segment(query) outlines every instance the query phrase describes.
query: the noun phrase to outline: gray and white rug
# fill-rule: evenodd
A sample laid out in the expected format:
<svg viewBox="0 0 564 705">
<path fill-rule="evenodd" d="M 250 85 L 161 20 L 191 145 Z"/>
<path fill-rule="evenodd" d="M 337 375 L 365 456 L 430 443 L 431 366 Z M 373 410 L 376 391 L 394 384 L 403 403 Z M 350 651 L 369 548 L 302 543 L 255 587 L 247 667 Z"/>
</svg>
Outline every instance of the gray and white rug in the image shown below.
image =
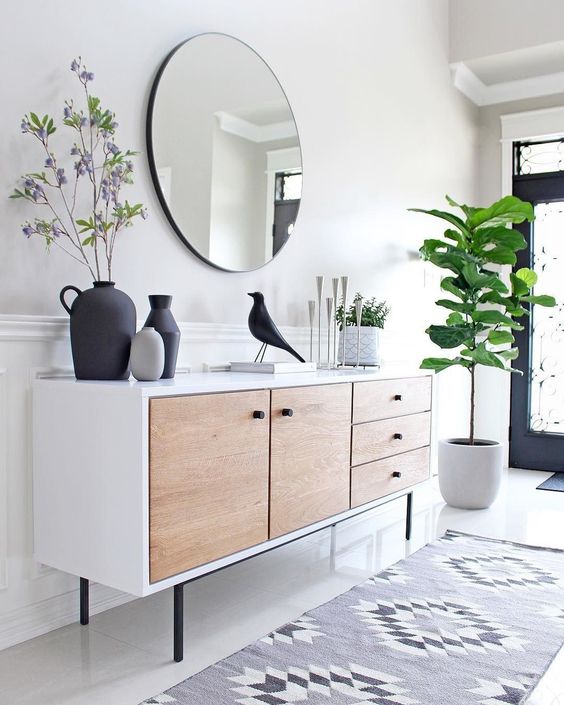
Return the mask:
<svg viewBox="0 0 564 705">
<path fill-rule="evenodd" d="M 564 642 L 564 552 L 552 549 L 536 548 L 449 531 L 445 536 L 351 590 L 157 696 L 141 704 L 218 705 L 283 705 L 291 702 L 312 705 L 354 705 L 362 702 L 383 705 L 518 705 L 530 693 Z"/>
</svg>

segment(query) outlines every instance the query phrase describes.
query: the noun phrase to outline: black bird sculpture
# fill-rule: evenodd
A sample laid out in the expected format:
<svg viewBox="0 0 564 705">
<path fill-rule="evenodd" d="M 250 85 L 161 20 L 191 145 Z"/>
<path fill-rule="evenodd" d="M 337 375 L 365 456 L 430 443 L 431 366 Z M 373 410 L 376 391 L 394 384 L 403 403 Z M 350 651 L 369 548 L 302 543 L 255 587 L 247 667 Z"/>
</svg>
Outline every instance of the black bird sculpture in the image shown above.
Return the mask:
<svg viewBox="0 0 564 705">
<path fill-rule="evenodd" d="M 260 292 L 247 293 L 254 301 L 248 320 L 248 326 L 251 334 L 263 344 L 260 349 L 255 359 L 255 362 L 263 360 L 268 345 L 279 348 L 288 352 L 301 362 L 305 362 L 304 358 L 302 357 L 289 345 L 280 332 L 271 317 L 264 302 L 264 295 Z"/>
</svg>

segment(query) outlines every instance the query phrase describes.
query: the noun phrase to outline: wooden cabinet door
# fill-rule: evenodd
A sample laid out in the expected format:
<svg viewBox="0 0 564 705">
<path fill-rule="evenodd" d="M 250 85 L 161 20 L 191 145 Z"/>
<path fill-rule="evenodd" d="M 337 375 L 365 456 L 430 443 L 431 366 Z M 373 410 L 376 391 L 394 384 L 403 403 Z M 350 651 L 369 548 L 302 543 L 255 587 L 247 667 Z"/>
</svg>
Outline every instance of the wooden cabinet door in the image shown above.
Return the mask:
<svg viewBox="0 0 564 705">
<path fill-rule="evenodd" d="M 150 581 L 154 582 L 259 543 L 268 538 L 269 410 L 270 397 L 268 390 L 150 399 Z M 264 411 L 264 418 L 254 418 L 254 411 Z"/>
<path fill-rule="evenodd" d="M 329 385 L 272 390 L 271 403 L 271 476 L 270 499 L 270 537 L 274 538 L 348 509 L 350 505 L 350 453 L 352 384 L 333 384 Z"/>
</svg>

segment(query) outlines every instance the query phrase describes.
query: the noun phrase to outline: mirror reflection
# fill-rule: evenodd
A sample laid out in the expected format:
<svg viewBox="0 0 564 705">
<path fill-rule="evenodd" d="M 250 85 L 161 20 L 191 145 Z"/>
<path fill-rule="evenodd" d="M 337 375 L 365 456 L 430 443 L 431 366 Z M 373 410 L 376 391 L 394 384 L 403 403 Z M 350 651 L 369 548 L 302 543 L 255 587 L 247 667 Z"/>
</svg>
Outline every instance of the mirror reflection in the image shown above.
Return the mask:
<svg viewBox="0 0 564 705">
<path fill-rule="evenodd" d="M 213 266 L 230 271 L 247 271 L 265 264 L 282 248 L 292 233 L 300 205 L 302 186 L 302 163 L 298 133 L 290 105 L 278 81 L 266 63 L 249 47 L 235 38 L 220 34 L 203 34 L 190 39 L 175 49 L 162 66 L 151 94 L 148 121 L 148 149 L 152 174 L 163 207 L 177 234 L 192 251 Z"/>
</svg>

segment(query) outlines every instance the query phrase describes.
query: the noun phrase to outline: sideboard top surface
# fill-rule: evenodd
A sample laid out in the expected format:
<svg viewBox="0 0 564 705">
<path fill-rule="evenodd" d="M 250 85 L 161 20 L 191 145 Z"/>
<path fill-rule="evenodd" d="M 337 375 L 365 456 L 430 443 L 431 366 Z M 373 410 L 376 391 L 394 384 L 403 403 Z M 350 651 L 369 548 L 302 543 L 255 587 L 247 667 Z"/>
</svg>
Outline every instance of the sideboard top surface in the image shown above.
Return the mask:
<svg viewBox="0 0 564 705">
<path fill-rule="evenodd" d="M 78 394 L 107 392 L 120 393 L 142 397 L 155 397 L 278 388 L 397 379 L 409 377 L 423 377 L 432 374 L 427 370 L 391 366 L 377 370 L 352 369 L 340 370 L 319 370 L 315 372 L 274 374 L 252 373 L 210 372 L 182 374 L 171 380 L 160 380 L 153 382 L 138 382 L 134 380 L 120 381 L 91 381 L 77 380 L 71 377 L 44 378 L 33 381 L 33 387 L 45 389 L 50 387 L 60 389 L 63 384 L 66 391 L 74 390 Z"/>
</svg>

